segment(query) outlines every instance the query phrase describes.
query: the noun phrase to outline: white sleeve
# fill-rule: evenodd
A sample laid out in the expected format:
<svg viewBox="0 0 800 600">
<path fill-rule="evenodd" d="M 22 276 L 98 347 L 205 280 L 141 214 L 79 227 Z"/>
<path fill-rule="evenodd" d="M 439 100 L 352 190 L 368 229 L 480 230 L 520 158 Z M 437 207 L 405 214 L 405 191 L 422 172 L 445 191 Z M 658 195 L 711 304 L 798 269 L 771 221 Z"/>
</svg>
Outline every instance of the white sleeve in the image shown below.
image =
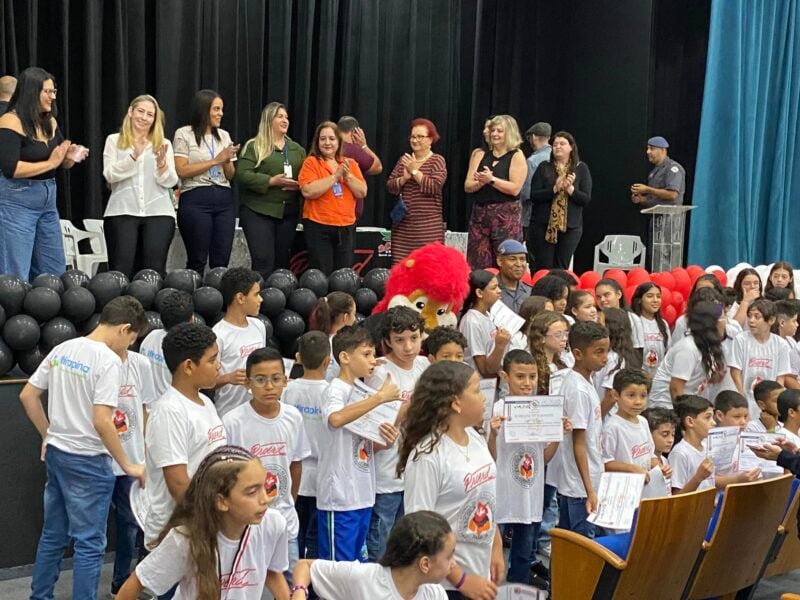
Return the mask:
<svg viewBox="0 0 800 600">
<path fill-rule="evenodd" d="M 462 319 L 459 329 L 466 339 L 470 356 L 485 356 L 489 354 L 488 348 L 490 348 L 492 341 L 481 325 L 470 318 Z"/>
<path fill-rule="evenodd" d="M 675 352 L 672 363 L 672 368 L 668 375 L 672 378 L 682 379 L 687 382 L 692 379 L 692 375 L 698 363 L 697 359 L 693 352 L 689 349 L 682 349 Z"/>
<path fill-rule="evenodd" d="M 643 325 L 639 316 L 634 313 L 629 312 L 632 331 L 632 343 L 634 348 L 644 348 L 644 332 Z"/>
<path fill-rule="evenodd" d="M 49 389 L 49 376 L 51 360 L 54 350 L 51 350 L 40 364 L 32 376 L 29 378 L 28 383 L 37 388 L 43 390 Z"/>
<path fill-rule="evenodd" d="M 355 572 L 359 567 L 360 563 L 356 562 L 339 562 L 323 560 L 313 560 L 310 572 L 311 583 L 316 594 L 322 597 L 336 598 L 341 596 L 344 590 L 348 589 L 352 581 L 358 578 Z"/>
<path fill-rule="evenodd" d="M 781 339 L 779 344 L 775 345 L 779 347 L 776 358 L 775 369 L 776 376 L 792 375 L 792 371 L 790 357 L 792 349 L 788 342 Z"/>
<path fill-rule="evenodd" d="M 188 466 L 189 460 L 189 450 L 187 444 L 187 440 L 189 436 L 187 420 L 183 415 L 178 415 L 170 408 L 155 411 L 149 420 L 146 435 L 146 446 L 155 468 L 161 468 L 169 466 L 184 464 Z"/>
<path fill-rule="evenodd" d="M 743 334 L 738 336 L 733 340 L 732 349 L 729 358 L 729 367 L 743 370 L 743 366 L 745 362 L 746 348 L 746 336 Z"/>
<path fill-rule="evenodd" d="M 328 424 L 329 418 L 332 414 L 344 408 L 346 399 L 343 397 L 342 390 L 332 383 L 324 400 L 324 404 L 322 408 L 323 421 L 330 430 L 330 425 Z"/>
<path fill-rule="evenodd" d="M 562 388 L 562 393 L 565 398 L 565 403 L 564 407 L 565 415 L 570 419 L 573 429 L 577 429 L 586 430 L 592 417 L 590 402 L 585 398 L 585 394 L 578 390 L 572 389 L 571 385 L 566 389 Z"/>
<path fill-rule="evenodd" d="M 271 556 L 264 556 L 268 571 L 282 573 L 289 569 L 288 548 L 288 532 L 285 521 L 282 517 L 280 521 L 282 525 L 279 529 L 277 539 L 273 546 Z"/>
<path fill-rule="evenodd" d="M 409 457 L 404 475 L 404 504 L 406 513 L 422 510 L 435 510 L 436 503 L 439 495 L 440 482 L 441 476 L 438 461 L 432 454 L 422 454 L 416 457 L 416 461 L 411 459 L 415 456 L 413 450 Z"/>
<path fill-rule="evenodd" d="M 226 434 L 228 443 L 234 445 L 242 446 L 243 445 L 241 441 L 241 424 L 237 418 L 235 418 L 235 411 L 230 411 L 223 416 L 221 420 Z"/>
<path fill-rule="evenodd" d="M 615 421 L 609 418 L 607 426 L 603 427 L 603 430 L 601 438 L 602 458 L 602 462 L 605 463 L 618 460 L 617 457 L 617 451 L 621 442 L 618 428 L 614 425 Z"/>
<path fill-rule="evenodd" d="M 94 405 L 104 405 L 114 407 L 118 406 L 120 386 L 121 386 L 121 367 L 119 361 L 109 361 L 108 364 L 98 371 L 96 377 L 92 401 Z"/>
<path fill-rule="evenodd" d="M 676 452 L 670 452 L 669 461 L 670 466 L 672 469 L 671 484 L 672 488 L 683 489 L 694 474 L 689 458 L 684 452 Z"/>
<path fill-rule="evenodd" d="M 310 443 L 306 434 L 302 417 L 301 415 L 297 422 L 294 443 L 290 458 L 290 462 L 301 461 L 311 456 L 312 452 Z"/>
<path fill-rule="evenodd" d="M 172 529 L 167 535 L 162 542 L 137 565 L 135 570 L 137 577 L 144 587 L 158 595 L 163 595 L 182 579 L 186 573 L 190 560 L 189 539 Z"/>
<path fill-rule="evenodd" d="M 148 406 L 158 398 L 155 388 L 154 376 L 149 361 L 143 356 L 141 361 L 136 361 L 140 370 L 141 380 L 141 396 L 143 406 Z"/>
</svg>

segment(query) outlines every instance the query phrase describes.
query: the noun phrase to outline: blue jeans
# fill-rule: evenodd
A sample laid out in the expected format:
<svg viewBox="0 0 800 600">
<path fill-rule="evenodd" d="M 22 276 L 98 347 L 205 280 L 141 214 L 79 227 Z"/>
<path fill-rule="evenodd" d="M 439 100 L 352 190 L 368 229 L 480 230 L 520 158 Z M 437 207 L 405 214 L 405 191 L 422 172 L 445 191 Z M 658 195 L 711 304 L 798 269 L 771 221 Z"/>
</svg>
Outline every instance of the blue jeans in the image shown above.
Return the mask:
<svg viewBox="0 0 800 600">
<path fill-rule="evenodd" d="M 134 558 L 139 527 L 130 506 L 130 490 L 135 478 L 124 475 L 117 476 L 112 496 L 112 504 L 115 510 L 116 537 L 115 560 L 111 587 L 112 593 L 116 593 L 130 575 L 132 562 Z"/>
<path fill-rule="evenodd" d="M 368 556 L 370 562 L 378 562 L 385 551 L 389 534 L 396 521 L 404 515 L 403 492 L 394 492 L 396 493 L 377 494 L 372 513 L 367 541 Z"/>
<path fill-rule="evenodd" d="M 298 514 L 299 524 L 298 540 L 299 558 L 313 559 L 317 558 L 317 545 L 318 531 L 317 520 L 316 497 L 298 495 L 295 505 Z"/>
<path fill-rule="evenodd" d="M 27 281 L 42 273 L 52 273 L 59 276 L 64 273 L 66 265 L 58 211 L 56 205 L 56 184 L 54 179 L 42 180 L 7 178 L 0 174 L 0 251 L 0 273 L 15 275 Z"/>
<path fill-rule="evenodd" d="M 52 600 L 55 584 L 59 576 L 61 561 L 71 539 L 74 543 L 72 598 L 96 599 L 106 542 L 106 523 L 115 480 L 111 465 L 111 457 L 107 455 L 86 456 L 70 454 L 48 444 L 45 459 L 47 480 L 44 492 L 44 522 L 37 549 L 31 587 L 31 600 Z"/>
<path fill-rule="evenodd" d="M 557 487 L 545 483 L 544 490 L 543 518 L 540 526 L 538 539 L 535 550 L 544 545 L 550 543 L 551 540 L 549 532 L 551 528 L 556 526 L 559 516 L 558 504 L 556 500 L 556 495 Z"/>
<path fill-rule="evenodd" d="M 595 537 L 595 526 L 587 520 L 589 514 L 586 509 L 586 498 L 576 498 L 564 496 L 559 494 L 558 498 L 559 502 L 559 521 L 558 526 L 563 529 L 567 529 L 591 539 Z"/>
<path fill-rule="evenodd" d="M 536 542 L 541 524 L 537 522 L 529 524 L 506 524 L 512 531 L 512 538 L 509 556 L 509 567 L 507 577 L 508 582 L 526 584 L 530 584 L 530 567 L 536 560 L 535 556 Z"/>
<path fill-rule="evenodd" d="M 181 194 L 177 216 L 178 227 L 185 245 L 187 257 L 187 268 L 203 273 L 207 262 L 210 269 L 222 266 L 227 267 L 231 254 L 235 230 L 235 202 L 231 188 L 221 186 L 211 185 L 193 188 Z"/>
</svg>

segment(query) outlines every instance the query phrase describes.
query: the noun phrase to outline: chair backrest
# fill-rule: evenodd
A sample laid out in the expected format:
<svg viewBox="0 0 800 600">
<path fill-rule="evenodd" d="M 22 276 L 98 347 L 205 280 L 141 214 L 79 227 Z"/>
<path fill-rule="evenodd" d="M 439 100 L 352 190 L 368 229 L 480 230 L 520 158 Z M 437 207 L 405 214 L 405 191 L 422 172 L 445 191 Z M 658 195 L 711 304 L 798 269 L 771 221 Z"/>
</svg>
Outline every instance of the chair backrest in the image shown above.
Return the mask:
<svg viewBox="0 0 800 600">
<path fill-rule="evenodd" d="M 800 480 L 795 479 L 792 483 L 793 496 L 788 507 L 782 523 L 782 541 L 778 550 L 777 554 L 767 567 L 764 576 L 769 577 L 800 569 L 800 535 L 798 535 L 798 506 L 800 506 L 800 494 L 798 490 Z"/>
<path fill-rule="evenodd" d="M 700 599 L 731 594 L 748 587 L 758 580 L 763 564 L 786 512 L 788 498 L 793 476 L 784 476 L 750 483 L 732 484 L 726 488 L 717 526 L 689 586 L 689 599 Z"/>
<path fill-rule="evenodd" d="M 101 219 L 85 219 L 82 221 L 87 232 L 99 234 L 90 238 L 90 242 L 93 253 L 107 256 L 107 247 L 104 235 L 104 221 Z"/>
<path fill-rule="evenodd" d="M 610 268 L 632 268 L 636 266 L 643 266 L 645 257 L 645 248 L 639 236 L 617 235 L 607 235 L 600 243 L 595 246 L 595 259 L 594 270 L 600 274 Z M 602 260 L 601 253 L 606 256 L 606 260 Z"/>
<path fill-rule="evenodd" d="M 659 498 L 641 500 L 637 524 L 632 534 L 631 546 L 627 558 L 627 567 L 622 571 L 613 598 L 679 598 L 684 589 L 701 550 L 706 527 L 714 508 L 715 491 L 712 487 L 701 491 Z"/>
<path fill-rule="evenodd" d="M 60 219 L 60 228 L 62 236 L 62 242 L 67 266 L 75 267 L 75 259 L 77 251 L 77 241 L 74 236 L 74 228 L 70 220 Z"/>
</svg>

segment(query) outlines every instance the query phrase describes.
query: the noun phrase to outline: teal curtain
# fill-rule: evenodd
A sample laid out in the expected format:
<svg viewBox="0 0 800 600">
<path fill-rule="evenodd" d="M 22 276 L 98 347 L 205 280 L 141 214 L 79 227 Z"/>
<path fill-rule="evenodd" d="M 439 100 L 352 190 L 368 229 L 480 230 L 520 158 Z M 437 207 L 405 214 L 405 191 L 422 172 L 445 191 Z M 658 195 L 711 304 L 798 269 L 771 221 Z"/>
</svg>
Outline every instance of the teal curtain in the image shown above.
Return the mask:
<svg viewBox="0 0 800 600">
<path fill-rule="evenodd" d="M 800 130 L 797 123 L 800 112 L 800 3 L 793 0 L 713 0 L 706 76 L 693 197 L 696 208 L 693 212 L 689 245 L 690 263 L 730 266 L 743 261 L 753 264 L 766 264 L 781 259 L 800 265 Z"/>
</svg>

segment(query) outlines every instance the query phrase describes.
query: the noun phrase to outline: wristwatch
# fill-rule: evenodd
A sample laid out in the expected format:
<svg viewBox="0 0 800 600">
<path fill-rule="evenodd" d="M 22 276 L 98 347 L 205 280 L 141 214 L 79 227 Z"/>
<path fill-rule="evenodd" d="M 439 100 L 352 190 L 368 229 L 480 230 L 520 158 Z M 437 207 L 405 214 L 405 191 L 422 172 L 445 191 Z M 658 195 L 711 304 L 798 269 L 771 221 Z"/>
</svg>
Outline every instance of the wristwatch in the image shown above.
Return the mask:
<svg viewBox="0 0 800 600">
<path fill-rule="evenodd" d="M 494 177 L 493 176 L 490 180 L 490 185 L 494 185 L 496 181 L 496 178 Z"/>
<path fill-rule="evenodd" d="M 418 169 L 413 169 L 410 174 L 415 177 L 419 172 Z"/>
</svg>

